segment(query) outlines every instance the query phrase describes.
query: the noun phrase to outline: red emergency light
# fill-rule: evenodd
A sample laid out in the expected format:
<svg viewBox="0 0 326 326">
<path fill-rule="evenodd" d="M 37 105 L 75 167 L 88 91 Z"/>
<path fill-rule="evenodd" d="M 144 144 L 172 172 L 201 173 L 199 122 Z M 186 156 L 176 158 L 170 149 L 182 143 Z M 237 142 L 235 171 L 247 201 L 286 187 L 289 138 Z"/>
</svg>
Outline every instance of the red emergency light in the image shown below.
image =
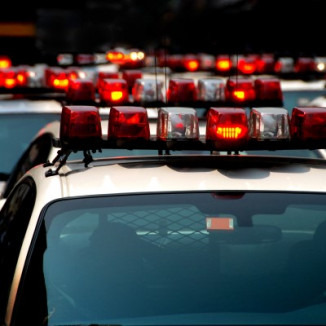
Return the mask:
<svg viewBox="0 0 326 326">
<path fill-rule="evenodd" d="M 326 138 L 326 107 L 295 107 L 292 111 L 290 126 L 291 134 L 291 138 L 300 140 L 321 139 Z"/>
<path fill-rule="evenodd" d="M 187 78 L 173 78 L 169 80 L 169 84 L 167 92 L 167 100 L 168 102 L 177 103 L 185 103 L 192 102 L 196 101 L 196 87 L 195 82 L 193 79 Z"/>
<path fill-rule="evenodd" d="M 103 79 L 103 82 L 101 83 L 101 87 L 99 91 L 100 100 L 108 105 L 119 105 L 127 103 L 129 101 L 129 97 L 127 81 L 124 79 Z"/>
<path fill-rule="evenodd" d="M 245 103 L 253 101 L 256 99 L 254 80 L 248 77 L 231 77 L 227 80 L 225 90 L 225 98 L 227 102 L 236 103 Z"/>
<path fill-rule="evenodd" d="M 108 131 L 108 139 L 126 138 L 131 139 L 144 139 L 148 140 L 150 138 L 150 134 L 148 118 L 146 109 L 142 107 L 124 106 L 115 106 L 110 109 Z"/>
</svg>

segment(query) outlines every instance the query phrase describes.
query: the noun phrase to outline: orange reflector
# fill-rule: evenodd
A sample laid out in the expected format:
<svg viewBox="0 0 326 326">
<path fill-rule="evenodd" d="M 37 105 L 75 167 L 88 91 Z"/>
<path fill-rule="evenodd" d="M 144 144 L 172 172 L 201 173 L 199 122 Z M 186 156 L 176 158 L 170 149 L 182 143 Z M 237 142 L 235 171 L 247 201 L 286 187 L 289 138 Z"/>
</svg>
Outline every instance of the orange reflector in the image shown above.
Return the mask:
<svg viewBox="0 0 326 326">
<path fill-rule="evenodd" d="M 108 138 L 119 138 L 138 139 L 140 138 L 148 140 L 150 137 L 150 133 L 147 111 L 144 107 L 121 106 L 118 107 L 113 107 L 110 109 L 109 120 L 108 134 Z"/>
<path fill-rule="evenodd" d="M 207 218 L 206 219 L 206 228 L 208 231 L 219 230 L 230 230 L 228 231 L 234 230 L 234 225 L 233 218 L 223 217 L 209 217 Z"/>
</svg>

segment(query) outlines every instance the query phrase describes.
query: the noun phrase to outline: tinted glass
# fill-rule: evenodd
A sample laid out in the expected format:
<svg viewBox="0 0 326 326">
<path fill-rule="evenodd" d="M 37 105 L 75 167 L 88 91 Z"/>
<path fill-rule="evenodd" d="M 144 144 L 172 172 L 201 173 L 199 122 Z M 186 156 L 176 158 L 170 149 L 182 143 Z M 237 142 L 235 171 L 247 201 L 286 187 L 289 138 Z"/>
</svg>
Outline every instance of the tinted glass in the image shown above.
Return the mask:
<svg viewBox="0 0 326 326">
<path fill-rule="evenodd" d="M 35 114 L 28 113 L 24 114 L 1 114 L 0 123 L 0 147 L 1 151 L 0 172 L 6 173 L 10 173 L 16 163 L 24 151 L 29 145 L 33 138 L 40 129 L 49 122 L 55 120 L 60 119 L 60 114 Z"/>
<path fill-rule="evenodd" d="M 280 193 L 230 193 L 181 193 L 73 199 L 55 202 L 46 210 L 44 228 L 40 233 L 41 245 L 43 268 L 50 325 L 103 323 L 128 325 L 161 324 L 167 325 L 184 324 L 311 324 L 326 323 L 326 306 L 324 294 L 326 290 L 326 236 L 326 202 L 324 194 Z"/>
</svg>

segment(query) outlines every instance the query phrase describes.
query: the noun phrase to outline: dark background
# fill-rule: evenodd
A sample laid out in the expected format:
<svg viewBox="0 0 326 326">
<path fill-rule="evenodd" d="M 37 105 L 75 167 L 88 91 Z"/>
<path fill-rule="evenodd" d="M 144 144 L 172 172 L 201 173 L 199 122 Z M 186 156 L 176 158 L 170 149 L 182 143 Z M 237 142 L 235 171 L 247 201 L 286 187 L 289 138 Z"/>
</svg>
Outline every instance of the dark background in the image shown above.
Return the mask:
<svg viewBox="0 0 326 326">
<path fill-rule="evenodd" d="M 15 0 L 1 7 L 0 16 L 0 24 L 6 22 L 25 22 L 31 24 L 36 28 L 33 36 L 0 35 L 0 54 L 10 54 L 14 64 L 24 64 L 51 60 L 59 53 L 65 52 L 78 53 L 89 53 L 102 52 L 119 45 L 124 45 L 150 51 L 162 48 L 171 53 L 208 53 L 212 54 L 227 53 L 256 53 L 269 52 L 278 55 L 305 55 L 320 56 L 326 54 L 325 35 L 325 0 L 294 1 L 288 0 L 162 0 L 83 0 L 27 1 L 22 4 Z"/>
</svg>

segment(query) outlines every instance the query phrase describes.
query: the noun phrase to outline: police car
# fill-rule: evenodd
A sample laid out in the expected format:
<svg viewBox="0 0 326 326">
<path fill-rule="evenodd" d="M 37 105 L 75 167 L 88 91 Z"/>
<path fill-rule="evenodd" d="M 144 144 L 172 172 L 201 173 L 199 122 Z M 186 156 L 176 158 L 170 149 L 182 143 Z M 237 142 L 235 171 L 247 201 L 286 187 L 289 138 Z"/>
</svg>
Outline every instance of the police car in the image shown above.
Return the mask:
<svg viewBox="0 0 326 326">
<path fill-rule="evenodd" d="M 146 108 L 117 106 L 110 109 L 107 137 L 103 137 L 100 114 L 95 106 L 63 106 L 59 136 L 55 144 L 61 151 L 53 161 L 35 166 L 25 173 L 10 193 L 0 213 L 1 282 L 0 317 L 3 325 L 167 325 L 284 324 L 326 324 L 325 238 L 326 216 L 326 186 L 322 180 L 326 177 L 326 160 L 288 157 L 241 155 L 240 150 L 261 150 L 283 148 L 324 148 L 326 139 L 325 123 L 326 109 L 315 107 L 295 107 L 289 120 L 283 109 L 252 108 L 249 118 L 242 108 L 210 108 L 207 114 L 205 136 L 200 135 L 196 109 L 177 107 L 161 107 L 158 113 L 156 136 L 151 135 Z M 156 150 L 156 155 L 95 158 L 93 153 L 109 148 Z M 84 160 L 70 160 L 71 153 L 83 152 Z"/>
</svg>

